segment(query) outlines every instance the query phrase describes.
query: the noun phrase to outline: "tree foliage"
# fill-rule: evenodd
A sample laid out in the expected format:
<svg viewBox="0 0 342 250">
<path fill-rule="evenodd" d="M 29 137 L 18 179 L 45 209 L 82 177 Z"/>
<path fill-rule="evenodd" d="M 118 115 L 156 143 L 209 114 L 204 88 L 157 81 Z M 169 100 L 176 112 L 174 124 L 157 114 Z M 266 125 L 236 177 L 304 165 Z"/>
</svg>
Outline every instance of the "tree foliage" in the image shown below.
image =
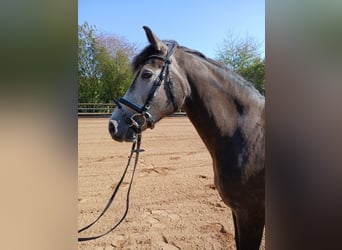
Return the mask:
<svg viewBox="0 0 342 250">
<path fill-rule="evenodd" d="M 98 83 L 99 73 L 100 75 L 98 63 L 96 59 L 96 42 L 94 32 L 95 32 L 94 27 L 90 26 L 86 23 L 78 27 L 78 78 L 79 82 L 78 95 L 79 102 L 96 102 L 96 91 Z"/>
<path fill-rule="evenodd" d="M 217 55 L 216 59 L 226 65 L 227 67 L 243 76 L 247 80 L 253 83 L 260 93 L 265 94 L 265 60 L 261 58 L 259 51 L 260 45 L 253 37 L 247 36 L 245 38 L 241 38 L 232 32 L 228 32 L 226 37 L 217 51 Z"/>
<path fill-rule="evenodd" d="M 135 45 L 129 43 L 124 39 L 118 36 L 99 33 L 94 26 L 90 26 L 87 22 L 79 26 L 78 35 L 78 67 L 79 89 L 78 102 L 102 103 L 111 102 L 112 97 L 118 98 L 124 94 L 129 86 L 133 78 L 133 73 L 131 70 L 130 63 L 131 59 L 135 52 Z"/>
<path fill-rule="evenodd" d="M 130 62 L 136 52 L 136 46 L 130 43 L 123 38 L 115 35 L 107 34 L 98 32 L 95 26 L 91 26 L 86 22 L 78 26 L 78 76 L 79 84 L 78 101 L 86 103 L 106 103 L 111 101 L 112 97 L 118 98 L 125 93 L 133 79 L 133 73 L 131 69 Z M 265 60 L 261 58 L 259 51 L 259 45 L 255 39 L 247 36 L 243 40 L 231 32 L 227 34 L 227 38 L 223 40 L 222 46 L 217 50 L 217 60 L 225 64 L 226 66 L 240 74 L 247 80 L 253 83 L 263 95 L 265 91 Z"/>
</svg>

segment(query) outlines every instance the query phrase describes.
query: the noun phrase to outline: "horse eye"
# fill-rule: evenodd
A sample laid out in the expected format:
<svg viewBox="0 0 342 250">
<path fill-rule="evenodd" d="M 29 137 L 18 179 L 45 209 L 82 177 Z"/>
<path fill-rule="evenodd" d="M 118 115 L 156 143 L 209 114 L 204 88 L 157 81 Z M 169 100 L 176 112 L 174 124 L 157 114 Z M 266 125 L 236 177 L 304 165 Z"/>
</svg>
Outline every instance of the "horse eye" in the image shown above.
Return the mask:
<svg viewBox="0 0 342 250">
<path fill-rule="evenodd" d="M 140 76 L 144 79 L 148 79 L 152 77 L 153 73 L 149 71 L 145 71 L 141 73 L 143 74 Z"/>
</svg>

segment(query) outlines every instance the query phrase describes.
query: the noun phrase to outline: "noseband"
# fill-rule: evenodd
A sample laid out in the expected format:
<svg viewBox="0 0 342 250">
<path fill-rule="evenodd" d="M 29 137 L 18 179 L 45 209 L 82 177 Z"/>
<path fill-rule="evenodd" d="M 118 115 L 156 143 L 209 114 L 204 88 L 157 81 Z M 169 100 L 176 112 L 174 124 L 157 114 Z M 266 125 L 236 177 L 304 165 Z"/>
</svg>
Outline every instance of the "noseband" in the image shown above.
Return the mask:
<svg viewBox="0 0 342 250">
<path fill-rule="evenodd" d="M 158 76 L 154 81 L 144 105 L 142 106 L 136 104 L 124 98 L 120 98 L 119 100 L 113 99 L 114 102 L 122 113 L 124 119 L 131 127 L 135 128 L 142 125 L 136 123 L 138 122 L 134 119 L 136 116 L 140 116 L 144 118 L 144 123 L 147 122 L 147 127 L 153 129 L 155 121 L 152 116 L 148 111 L 150 108 L 154 98 L 163 81 L 165 82 L 169 90 L 171 101 L 176 112 L 178 108 L 175 99 L 173 88 L 173 83 L 169 67 L 170 67 L 172 61 L 171 58 L 173 54 L 175 49 L 179 45 L 174 41 L 167 41 L 165 42 L 168 46 L 168 51 L 166 56 L 156 55 L 152 55 L 147 57 L 146 61 L 150 59 L 158 59 L 164 62 L 162 69 Z M 126 114 L 123 109 L 121 104 L 122 104 L 137 112 L 128 119 Z M 137 76 L 140 74 L 138 72 Z"/>
</svg>

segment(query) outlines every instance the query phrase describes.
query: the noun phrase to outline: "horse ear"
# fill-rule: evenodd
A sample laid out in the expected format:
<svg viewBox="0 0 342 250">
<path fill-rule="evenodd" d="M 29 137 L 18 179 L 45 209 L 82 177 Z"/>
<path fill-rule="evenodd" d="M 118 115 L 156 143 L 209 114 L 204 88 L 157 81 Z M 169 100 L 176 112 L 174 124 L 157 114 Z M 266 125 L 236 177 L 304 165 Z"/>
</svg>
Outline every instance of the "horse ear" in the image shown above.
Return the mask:
<svg viewBox="0 0 342 250">
<path fill-rule="evenodd" d="M 148 40 L 153 47 L 164 54 L 168 53 L 167 52 L 167 45 L 160 40 L 152 31 L 149 27 L 145 26 L 143 26 L 143 30 L 144 29 Z"/>
</svg>

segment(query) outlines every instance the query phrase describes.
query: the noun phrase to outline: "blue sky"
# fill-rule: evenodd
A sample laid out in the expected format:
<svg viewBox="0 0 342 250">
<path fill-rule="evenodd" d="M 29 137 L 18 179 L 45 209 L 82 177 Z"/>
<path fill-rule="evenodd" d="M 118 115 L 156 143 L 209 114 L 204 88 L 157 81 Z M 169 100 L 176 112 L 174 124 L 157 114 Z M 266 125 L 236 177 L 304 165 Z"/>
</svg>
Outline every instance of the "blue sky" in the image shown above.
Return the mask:
<svg viewBox="0 0 342 250">
<path fill-rule="evenodd" d="M 265 4 L 264 0 L 176 0 L 169 1 L 145 0 L 91 0 L 78 0 L 78 23 L 81 24 L 86 21 L 90 24 L 96 26 L 98 30 L 108 33 L 118 35 L 124 37 L 129 41 L 137 44 L 141 49 L 148 44 L 142 26 L 145 25 L 149 26 L 156 35 L 162 39 L 172 39 L 177 41 L 181 45 L 200 51 L 209 57 L 215 58 L 217 49 L 230 30 L 243 38 L 247 34 L 256 39 L 264 45 L 265 38 Z"/>
</svg>

